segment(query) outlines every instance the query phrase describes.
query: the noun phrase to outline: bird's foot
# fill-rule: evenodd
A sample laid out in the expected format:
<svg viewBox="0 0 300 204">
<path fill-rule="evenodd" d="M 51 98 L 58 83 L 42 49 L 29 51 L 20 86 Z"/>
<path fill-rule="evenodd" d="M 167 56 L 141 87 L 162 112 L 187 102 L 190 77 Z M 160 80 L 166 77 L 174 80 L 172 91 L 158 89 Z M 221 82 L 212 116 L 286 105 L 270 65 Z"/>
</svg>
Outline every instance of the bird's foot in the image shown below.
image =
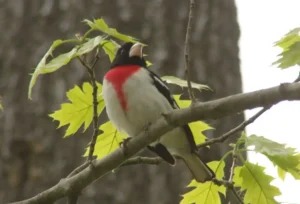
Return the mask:
<svg viewBox="0 0 300 204">
<path fill-rule="evenodd" d="M 128 149 L 127 145 L 128 141 L 132 138 L 131 137 L 127 137 L 129 138 L 126 138 L 121 142 L 119 144 L 123 151 L 124 156 L 127 156 L 128 154 Z M 143 129 L 147 135 L 147 133 L 151 124 L 149 121 L 143 128 Z"/>
<path fill-rule="evenodd" d="M 123 139 L 123 141 L 119 143 L 123 151 L 124 156 L 127 156 L 128 155 L 128 151 L 127 144 L 131 138 L 130 137 L 128 138 Z"/>
<path fill-rule="evenodd" d="M 151 122 L 149 122 L 144 126 L 143 130 L 146 132 L 148 132 L 150 125 L 151 127 Z"/>
</svg>

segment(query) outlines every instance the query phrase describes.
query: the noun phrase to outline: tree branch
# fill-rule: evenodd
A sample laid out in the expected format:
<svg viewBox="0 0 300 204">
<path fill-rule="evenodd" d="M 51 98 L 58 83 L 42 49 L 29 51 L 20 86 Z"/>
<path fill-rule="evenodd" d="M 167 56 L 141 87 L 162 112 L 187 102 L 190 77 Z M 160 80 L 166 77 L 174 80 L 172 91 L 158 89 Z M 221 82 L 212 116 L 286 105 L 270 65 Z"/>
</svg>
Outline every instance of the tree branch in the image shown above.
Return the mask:
<svg viewBox="0 0 300 204">
<path fill-rule="evenodd" d="M 236 133 L 236 132 L 244 130 L 246 126 L 247 126 L 252 123 L 260 116 L 270 108 L 272 106 L 269 106 L 262 109 L 254 115 L 247 120 L 243 122 L 239 125 L 227 132 L 221 136 L 216 138 L 211 139 L 205 142 L 198 145 L 196 146 L 199 148 L 200 148 L 214 144 L 223 142 Z M 165 161 L 159 157 L 135 157 L 128 160 L 124 163 L 123 162 L 122 166 L 134 165 L 138 164 L 142 164 L 157 165 Z M 180 158 L 181 157 L 177 158 L 180 159 Z M 233 165 L 235 165 L 234 162 Z M 233 178 L 229 179 L 230 180 Z"/>
<path fill-rule="evenodd" d="M 85 67 L 89 75 L 90 79 L 93 89 L 92 98 L 93 96 L 93 133 L 92 138 L 90 144 L 89 154 L 87 160 L 89 165 L 93 159 L 93 157 L 94 149 L 99 132 L 98 125 L 98 102 L 97 98 L 98 94 L 98 88 L 95 76 L 95 66 L 99 59 L 98 53 L 99 49 L 97 49 L 95 58 L 91 66 L 84 60 L 79 57 L 78 58 L 83 66 Z M 76 204 L 80 193 L 80 191 L 76 191 L 69 194 L 68 199 L 68 204 Z M 74 170 L 67 178 L 71 177 L 71 176 L 75 175 L 85 168 L 86 168 L 86 163 L 79 167 Z"/>
<path fill-rule="evenodd" d="M 196 101 L 192 88 L 190 78 L 190 62 L 189 58 L 190 52 L 190 42 L 191 36 L 192 22 L 194 14 L 193 15 L 195 2 L 194 0 L 190 0 L 190 5 L 188 21 L 186 34 L 185 45 L 185 55 L 184 53 L 185 58 L 185 62 L 186 64 L 185 69 L 185 73 L 187 82 L 189 97 L 192 102 L 193 105 Z"/>
<path fill-rule="evenodd" d="M 239 125 L 229 131 L 221 136 L 216 138 L 211 139 L 201 144 L 197 145 L 198 148 L 201 148 L 210 145 L 218 143 L 221 143 L 228 139 L 228 138 L 236 133 L 245 129 L 246 127 L 247 126 L 252 123 L 260 116 L 270 108 L 272 107 L 270 106 L 268 106 L 262 109 L 257 113 L 253 116 L 251 117 L 247 120 L 243 122 Z"/>
<path fill-rule="evenodd" d="M 165 161 L 162 158 L 158 157 L 142 157 L 138 156 L 130 159 L 129 159 L 120 166 L 121 167 L 132 165 L 141 164 L 158 165 L 162 163 L 163 162 Z"/>
<path fill-rule="evenodd" d="M 253 92 L 235 95 L 203 103 L 196 103 L 195 105 L 182 109 L 177 109 L 165 114 L 147 128 L 147 132 L 143 131 L 137 136 L 128 141 L 127 146 L 127 154 L 123 155 L 123 150 L 119 148 L 110 154 L 100 160 L 92 161 L 93 167 L 90 166 L 79 173 L 69 178 L 62 179 L 59 183 L 47 190 L 29 199 L 14 203 L 17 204 L 29 204 L 48 203 L 53 202 L 61 198 L 72 194 L 72 192 L 79 192 L 92 182 L 103 176 L 118 167 L 149 144 L 157 140 L 162 135 L 177 127 L 197 120 L 214 119 L 220 118 L 241 112 L 247 109 L 269 106 L 285 100 L 300 100 L 300 83 L 293 83 L 291 84 L 284 84 L 271 88 Z"/>
<path fill-rule="evenodd" d="M 244 203 L 242 198 L 238 194 L 236 191 L 236 188 L 235 190 L 233 180 L 235 165 L 236 167 L 237 158 L 236 149 L 239 147 L 235 146 L 233 150 L 232 157 L 232 164 L 230 169 L 230 173 L 229 177 L 228 182 L 232 184 L 232 185 L 228 187 L 228 190 L 232 190 L 231 191 L 239 203 L 243 204 Z M 256 114 L 257 116 L 256 118 L 263 113 L 259 114 L 261 112 L 266 108 L 262 109 L 261 111 Z"/>
<path fill-rule="evenodd" d="M 91 161 L 94 151 L 94 149 L 99 132 L 98 123 L 98 102 L 97 98 L 98 94 L 98 88 L 95 76 L 95 69 L 94 71 L 95 66 L 99 59 L 98 52 L 98 50 L 97 50 L 95 58 L 92 64 L 90 65 L 88 65 L 88 63 L 80 57 L 78 57 L 78 58 L 81 63 L 86 69 L 89 75 L 90 79 L 93 89 L 93 94 L 92 92 L 93 100 L 93 135 L 90 144 L 89 154 L 87 160 L 87 161 Z"/>
<path fill-rule="evenodd" d="M 240 204 L 243 204 L 244 203 L 243 199 L 242 199 L 234 188 L 233 186 L 231 189 L 231 190 L 233 194 L 236 198 Z"/>
<path fill-rule="evenodd" d="M 98 121 L 98 102 L 97 98 L 98 94 L 98 88 L 95 76 L 95 70 L 94 68 L 96 64 L 99 59 L 98 53 L 97 53 L 94 61 L 91 66 L 87 69 L 89 74 L 91 83 L 93 88 L 93 94 L 92 92 L 93 100 L 93 135 L 90 144 L 89 154 L 87 159 L 88 161 L 92 161 L 92 157 L 94 152 L 94 149 L 99 132 Z"/>
<path fill-rule="evenodd" d="M 242 199 L 238 194 L 234 188 L 233 182 L 232 182 L 225 180 L 219 180 L 215 178 L 211 181 L 215 184 L 219 186 L 223 185 L 223 186 L 227 188 L 227 189 L 232 191 L 234 196 L 235 196 L 239 203 L 242 204 L 244 203 Z"/>
<path fill-rule="evenodd" d="M 230 175 L 228 181 L 231 182 L 232 182 L 234 174 L 234 170 L 236 163 L 237 158 L 235 154 L 235 152 L 233 152 L 232 159 L 232 163 L 230 171 Z"/>
<path fill-rule="evenodd" d="M 84 169 L 88 167 L 89 163 L 90 162 L 86 162 L 84 163 L 73 170 L 67 177 L 68 178 L 69 178 L 77 174 L 83 170 Z"/>
</svg>

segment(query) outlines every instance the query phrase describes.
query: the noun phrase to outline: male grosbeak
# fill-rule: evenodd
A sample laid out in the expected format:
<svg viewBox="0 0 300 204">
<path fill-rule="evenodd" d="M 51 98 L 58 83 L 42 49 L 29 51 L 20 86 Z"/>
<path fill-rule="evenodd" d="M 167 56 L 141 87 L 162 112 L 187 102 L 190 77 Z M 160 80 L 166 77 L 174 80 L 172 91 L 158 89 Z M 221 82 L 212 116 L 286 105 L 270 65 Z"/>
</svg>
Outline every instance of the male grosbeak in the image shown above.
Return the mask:
<svg viewBox="0 0 300 204">
<path fill-rule="evenodd" d="M 158 76 L 147 68 L 145 59 L 144 59 L 142 50 L 143 46 L 138 43 L 126 43 L 118 49 L 115 58 L 111 65 L 111 69 L 105 74 L 103 82 L 103 95 L 106 105 L 106 110 L 109 118 L 114 125 L 118 130 L 126 132 L 129 137 L 137 136 L 146 125 L 158 119 L 162 113 L 166 113 L 174 109 L 178 109 L 179 107 L 170 92 L 164 81 Z M 175 166 L 175 159 L 173 155 L 181 157 L 190 170 L 195 179 L 199 182 L 204 182 L 213 178 L 215 174 L 206 164 L 202 162 L 199 156 L 196 152 L 197 148 L 191 131 L 188 125 L 176 128 L 162 136 L 155 142 L 150 144 L 148 148 L 170 164 Z"/>
</svg>

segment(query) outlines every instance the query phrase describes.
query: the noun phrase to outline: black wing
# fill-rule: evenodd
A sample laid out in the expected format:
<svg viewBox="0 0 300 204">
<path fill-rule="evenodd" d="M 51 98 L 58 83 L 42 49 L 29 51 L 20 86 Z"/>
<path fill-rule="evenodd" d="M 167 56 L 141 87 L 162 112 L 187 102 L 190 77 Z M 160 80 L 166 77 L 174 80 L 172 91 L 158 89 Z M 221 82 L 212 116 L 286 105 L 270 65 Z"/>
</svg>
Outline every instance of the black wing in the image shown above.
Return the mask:
<svg viewBox="0 0 300 204">
<path fill-rule="evenodd" d="M 160 143 L 159 143 L 154 146 L 154 147 L 149 145 L 147 146 L 149 150 L 155 153 L 168 163 L 172 165 L 175 165 L 175 159 L 170 153 L 165 146 Z"/>
<path fill-rule="evenodd" d="M 179 107 L 172 95 L 166 83 L 158 76 L 154 73 L 149 70 L 148 70 L 150 73 L 153 80 L 153 82 L 155 86 L 158 90 L 169 102 L 174 109 L 179 109 Z M 191 151 L 196 151 L 197 149 L 197 147 L 191 130 L 188 124 L 187 124 L 183 126 L 182 127 L 186 133 L 188 141 L 189 141 L 191 147 Z"/>
</svg>

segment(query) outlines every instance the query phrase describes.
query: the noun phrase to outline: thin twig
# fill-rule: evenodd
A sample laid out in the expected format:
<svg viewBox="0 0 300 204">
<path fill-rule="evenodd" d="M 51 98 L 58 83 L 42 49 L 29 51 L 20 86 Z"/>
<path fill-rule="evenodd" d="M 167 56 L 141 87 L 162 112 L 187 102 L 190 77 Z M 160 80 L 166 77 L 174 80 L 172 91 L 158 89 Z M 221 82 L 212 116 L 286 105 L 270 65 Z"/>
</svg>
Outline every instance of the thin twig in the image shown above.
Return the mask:
<svg viewBox="0 0 300 204">
<path fill-rule="evenodd" d="M 219 186 L 223 186 L 222 185 L 227 188 L 229 188 L 233 186 L 234 185 L 230 182 L 226 180 L 221 180 L 214 178 L 212 180 L 213 183 Z"/>
<path fill-rule="evenodd" d="M 230 190 L 234 193 L 233 194 L 239 202 L 241 204 L 245 203 L 243 201 L 243 200 L 238 194 L 234 188 L 234 186 L 233 182 L 232 182 L 225 180 L 219 180 L 215 178 L 211 181 L 215 184 L 219 186 L 223 185 L 225 187 L 229 190 Z"/>
<path fill-rule="evenodd" d="M 244 203 L 243 199 L 242 199 L 234 188 L 230 189 L 235 197 L 236 197 L 240 204 L 244 204 Z"/>
<path fill-rule="evenodd" d="M 122 167 L 132 165 L 140 164 L 157 165 L 162 164 L 160 163 L 166 162 L 160 157 L 144 157 L 136 156 L 138 157 L 131 158 L 126 161 L 122 164 L 119 166 Z M 174 155 L 173 156 L 177 159 L 181 159 L 181 157 Z"/>
<path fill-rule="evenodd" d="M 91 69 L 89 65 L 80 57 L 78 57 L 78 59 L 81 63 L 86 69 L 88 73 L 90 73 Z"/>
<path fill-rule="evenodd" d="M 247 126 L 252 123 L 259 117 L 273 106 L 274 104 L 266 106 L 263 108 L 258 112 L 247 120 L 241 123 L 241 124 L 234 128 L 229 131 L 221 136 L 213 139 L 208 140 L 208 141 L 201 144 L 197 145 L 198 148 L 201 148 L 210 145 L 218 143 L 221 143 L 228 139 L 231 136 L 239 131 L 241 131 L 245 129 L 246 127 Z M 297 83 L 298 81 L 298 77 L 297 79 L 292 83 Z M 279 87 L 279 91 L 280 90 L 280 86 L 282 86 L 281 84 Z M 300 77 L 300 74 L 299 75 Z"/>
<path fill-rule="evenodd" d="M 89 73 L 91 82 L 93 89 L 93 94 L 92 92 L 93 98 L 93 130 L 94 130 L 92 138 L 90 145 L 89 153 L 88 157 L 88 161 L 92 161 L 93 153 L 94 153 L 94 149 L 99 132 L 98 123 L 98 102 L 97 98 L 98 92 L 98 88 L 95 76 L 95 72 L 94 68 L 99 58 L 97 55 L 90 69 L 90 71 Z"/>
<path fill-rule="evenodd" d="M 84 163 L 73 170 L 67 177 L 68 178 L 69 178 L 77 174 L 83 170 L 87 167 L 88 167 L 89 163 L 90 162 L 86 162 Z"/>
<path fill-rule="evenodd" d="M 87 160 L 87 162 L 77 168 L 69 174 L 67 178 L 72 177 L 72 176 L 77 174 L 83 170 L 90 164 L 92 164 L 91 162 L 93 158 L 94 149 L 99 131 L 98 128 L 98 102 L 97 97 L 98 89 L 96 81 L 94 68 L 96 64 L 99 59 L 98 54 L 98 49 L 96 55 L 96 56 L 94 61 L 90 67 L 81 57 L 78 57 L 81 63 L 86 69 L 90 77 L 90 79 L 93 89 L 93 94 L 92 92 L 93 98 L 93 135 L 90 144 L 89 154 Z M 75 191 L 76 192 L 71 192 L 68 196 L 68 204 L 76 204 L 78 200 L 80 193 Z"/>
<path fill-rule="evenodd" d="M 267 106 L 262 109 L 253 116 L 243 122 L 239 125 L 229 131 L 221 136 L 213 139 L 211 139 L 201 144 L 197 145 L 198 148 L 201 148 L 210 145 L 218 143 L 221 143 L 228 139 L 229 137 L 238 132 L 244 130 L 246 126 L 252 123 L 260 116 L 265 112 L 273 106 Z"/>
<path fill-rule="evenodd" d="M 229 177 L 228 182 L 233 184 L 233 181 L 234 171 L 236 164 L 237 160 L 236 149 L 239 147 L 235 146 L 233 150 L 232 157 L 232 164 L 230 169 L 230 173 Z M 239 195 L 234 187 L 234 185 L 233 185 L 228 188 L 227 189 L 231 190 L 233 194 L 240 203 L 242 204 L 244 203 L 242 197 Z"/>
<path fill-rule="evenodd" d="M 235 150 L 232 155 L 232 164 L 230 169 L 230 173 L 228 181 L 231 182 L 232 182 L 234 174 L 234 169 L 236 164 L 237 158 L 235 154 Z"/>
<path fill-rule="evenodd" d="M 234 171 L 235 165 L 236 167 L 237 157 L 237 149 L 240 147 L 238 146 L 240 145 L 236 144 L 233 149 L 232 154 L 232 164 L 230 169 L 230 173 L 228 181 L 231 182 L 233 181 Z"/>
<path fill-rule="evenodd" d="M 93 94 L 92 92 L 93 98 L 93 134 L 92 139 L 90 143 L 89 155 L 88 156 L 87 161 L 92 161 L 93 153 L 94 153 L 94 149 L 99 132 L 98 125 L 98 102 L 97 98 L 98 92 L 98 88 L 95 76 L 95 72 L 94 70 L 95 66 L 99 59 L 99 55 L 98 57 L 97 53 L 94 61 L 90 67 L 84 60 L 79 57 L 78 58 L 83 66 L 85 67 L 90 77 L 90 79 L 93 89 Z"/>
<path fill-rule="evenodd" d="M 137 156 L 139 157 L 136 157 L 129 159 L 120 166 L 121 167 L 132 165 L 138 164 L 142 164 L 157 165 L 158 165 L 165 161 L 159 157 L 143 157 Z"/>
<path fill-rule="evenodd" d="M 184 57 L 185 55 L 185 61 L 186 65 L 185 68 L 185 72 L 187 83 L 189 96 L 191 101 L 192 101 L 192 104 L 196 102 L 196 101 L 192 88 L 190 78 L 190 62 L 189 58 L 190 52 L 190 45 L 192 22 L 195 3 L 195 1 L 194 0 L 190 0 L 190 5 L 188 21 L 186 34 L 185 45 L 185 52 Z"/>
</svg>

